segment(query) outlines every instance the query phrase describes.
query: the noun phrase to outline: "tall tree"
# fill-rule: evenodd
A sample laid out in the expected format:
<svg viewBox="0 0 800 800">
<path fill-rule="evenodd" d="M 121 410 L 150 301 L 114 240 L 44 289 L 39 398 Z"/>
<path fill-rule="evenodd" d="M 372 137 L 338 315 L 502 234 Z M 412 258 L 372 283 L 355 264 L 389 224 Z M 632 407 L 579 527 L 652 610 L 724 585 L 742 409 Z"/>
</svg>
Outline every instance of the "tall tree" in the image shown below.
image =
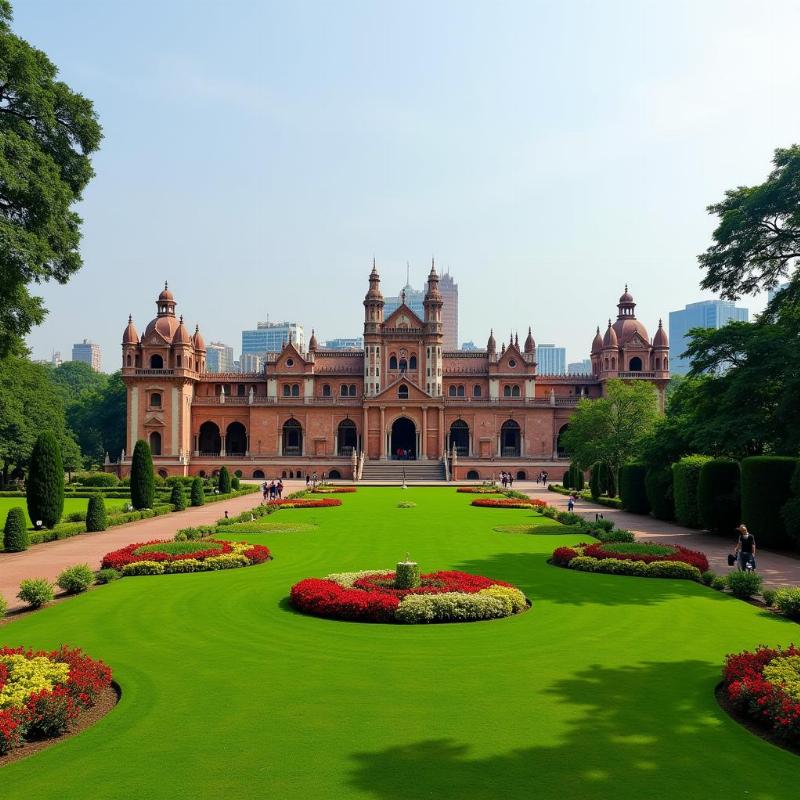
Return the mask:
<svg viewBox="0 0 800 800">
<path fill-rule="evenodd" d="M 30 295 L 29 284 L 52 280 L 64 283 L 82 266 L 79 251 L 81 219 L 73 209 L 93 174 L 89 155 L 98 149 L 102 133 L 91 102 L 57 79 L 57 69 L 45 54 L 14 34 L 11 29 L 12 11 L 10 0 L 0 0 L 0 357 L 21 348 L 21 339 L 35 325 L 41 323 L 46 312 L 41 298 Z"/>
<path fill-rule="evenodd" d="M 714 243 L 699 257 L 700 267 L 707 271 L 701 286 L 719 292 L 726 298 L 730 299 L 775 286 L 784 276 L 791 276 L 794 282 L 800 280 L 797 269 L 800 252 L 800 146 L 793 145 L 787 149 L 776 149 L 773 160 L 774 168 L 762 185 L 742 186 L 726 192 L 724 200 L 708 207 L 709 212 L 719 217 L 719 224 L 713 234 Z"/>
<path fill-rule="evenodd" d="M 606 464 L 614 479 L 615 486 L 619 486 L 619 470 L 623 464 L 637 456 L 644 439 L 654 428 L 658 414 L 656 392 L 653 385 L 645 381 L 626 382 L 619 380 L 612 380 L 607 383 L 605 396 L 595 400 L 585 398 L 580 401 L 563 436 L 564 445 L 569 455 L 580 468 L 587 470 L 596 460 Z"/>
<path fill-rule="evenodd" d="M 51 528 L 60 521 L 64 505 L 64 469 L 60 446 L 52 432 L 43 432 L 38 437 L 32 453 L 29 478 L 26 485 L 28 514 L 32 522 L 41 521 L 45 527 Z"/>
<path fill-rule="evenodd" d="M 130 478 L 131 502 L 135 509 L 153 508 L 154 502 L 154 476 L 151 450 L 146 440 L 138 440 L 135 445 L 132 458 Z"/>
</svg>

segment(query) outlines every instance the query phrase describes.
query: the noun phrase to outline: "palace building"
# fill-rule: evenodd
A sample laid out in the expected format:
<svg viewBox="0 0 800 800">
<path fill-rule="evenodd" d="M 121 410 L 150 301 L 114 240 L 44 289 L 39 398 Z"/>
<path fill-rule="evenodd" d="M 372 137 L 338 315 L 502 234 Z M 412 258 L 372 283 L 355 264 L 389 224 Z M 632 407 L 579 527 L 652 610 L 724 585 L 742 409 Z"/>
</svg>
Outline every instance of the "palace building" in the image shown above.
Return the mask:
<svg viewBox="0 0 800 800">
<path fill-rule="evenodd" d="M 559 474 L 565 458 L 560 438 L 579 399 L 601 397 L 608 379 L 646 380 L 655 384 L 661 404 L 669 377 L 669 344 L 661 322 L 652 340 L 635 314 L 635 301 L 627 291 L 619 298 L 617 319 L 601 334 L 599 327 L 590 348 L 592 374 L 550 375 L 538 373 L 534 339 L 530 327 L 522 346 L 516 334 L 499 347 L 491 332 L 485 350 L 444 349 L 440 279 L 432 263 L 420 316 L 403 302 L 386 317 L 378 272 L 374 261 L 364 302 L 364 345 L 360 350 L 329 350 L 319 347 L 313 331 L 305 349 L 287 340 L 278 352 L 268 353 L 262 371 L 250 373 L 211 373 L 206 370 L 207 348 L 198 327 L 191 334 L 176 312 L 176 301 L 167 284 L 156 300 L 157 314 L 140 337 L 130 317 L 122 339 L 122 375 L 127 388 L 127 447 L 117 462 L 106 467 L 126 476 L 135 442 L 142 438 L 150 443 L 156 470 L 162 475 L 211 475 L 224 464 L 246 478 L 303 478 L 309 473 L 344 479 L 490 479 L 504 470 L 523 480 L 543 469 Z"/>
</svg>

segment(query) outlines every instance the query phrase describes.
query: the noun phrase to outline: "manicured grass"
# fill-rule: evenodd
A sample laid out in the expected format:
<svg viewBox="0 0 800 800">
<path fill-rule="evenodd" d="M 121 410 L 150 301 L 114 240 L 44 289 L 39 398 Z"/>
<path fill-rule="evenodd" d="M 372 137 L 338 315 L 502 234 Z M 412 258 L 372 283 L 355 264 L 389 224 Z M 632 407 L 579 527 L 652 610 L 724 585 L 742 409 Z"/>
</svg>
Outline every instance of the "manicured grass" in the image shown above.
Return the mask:
<svg viewBox="0 0 800 800">
<path fill-rule="evenodd" d="M 49 648 L 65 641 L 109 662 L 123 690 L 121 704 L 95 727 L 31 758 L 2 768 L 2 788 L 11 798 L 195 798 L 202 797 L 405 800 L 409 798 L 640 799 L 747 797 L 768 800 L 796 798 L 800 760 L 745 731 L 718 708 L 713 694 L 724 656 L 762 643 L 783 644 L 800 640 L 797 626 L 690 581 L 632 578 L 559 569 L 545 563 L 556 545 L 579 543 L 585 535 L 537 536 L 493 532 L 493 526 L 535 524 L 535 511 L 473 509 L 470 496 L 443 489 L 360 489 L 337 509 L 278 511 L 276 518 L 316 523 L 320 529 L 302 535 L 269 532 L 250 539 L 270 546 L 276 560 L 262 566 L 220 572 L 123 579 L 0 628 L 0 641 Z M 531 611 L 502 621 L 414 627 L 344 623 L 297 614 L 286 603 L 290 585 L 307 576 L 392 566 L 409 552 L 424 571 L 458 569 L 510 581 L 534 601 Z M 401 497 L 418 503 L 412 512 L 395 508 Z"/>
<path fill-rule="evenodd" d="M 25 512 L 29 527 L 34 525 L 28 516 L 25 497 L 2 497 L 0 500 L 0 529 L 4 523 L 9 509 L 16 506 L 22 507 Z M 64 509 L 61 522 L 66 522 L 69 514 L 73 512 L 86 512 L 89 500 L 86 498 L 65 498 Z M 130 501 L 123 498 L 106 498 L 105 503 L 107 512 L 116 511 L 121 511 Z"/>
<path fill-rule="evenodd" d="M 146 545 L 137 548 L 134 552 L 135 555 L 145 554 L 149 552 L 159 552 L 173 554 L 193 553 L 203 549 L 216 550 L 221 550 L 223 546 L 212 542 L 199 543 L 196 541 L 172 541 Z"/>
<path fill-rule="evenodd" d="M 615 542 L 604 545 L 603 549 L 610 552 L 635 554 L 654 555 L 668 555 L 675 552 L 674 548 L 667 546 L 655 544 L 634 542 L 628 543 L 619 543 Z"/>
</svg>

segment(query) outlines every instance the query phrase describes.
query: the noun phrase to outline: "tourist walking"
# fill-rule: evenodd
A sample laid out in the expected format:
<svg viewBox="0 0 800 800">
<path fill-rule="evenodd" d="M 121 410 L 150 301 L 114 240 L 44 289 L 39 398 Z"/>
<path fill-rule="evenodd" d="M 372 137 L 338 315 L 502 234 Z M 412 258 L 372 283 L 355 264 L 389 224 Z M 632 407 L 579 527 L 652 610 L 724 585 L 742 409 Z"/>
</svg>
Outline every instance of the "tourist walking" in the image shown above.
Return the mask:
<svg viewBox="0 0 800 800">
<path fill-rule="evenodd" d="M 567 508 L 568 512 L 572 513 L 574 509 L 575 504 L 573 495 L 570 495 L 568 499 Z"/>
<path fill-rule="evenodd" d="M 503 470 L 500 474 L 502 487 L 505 491 L 507 485 L 507 481 L 506 474 Z"/>
<path fill-rule="evenodd" d="M 306 489 L 308 490 L 310 487 L 311 478 L 310 474 L 307 473 L 306 478 Z"/>
<path fill-rule="evenodd" d="M 749 568 L 755 571 L 756 567 L 756 558 L 755 560 L 756 548 L 755 539 L 744 524 L 740 524 L 737 529 L 739 536 L 734 554 L 736 563 L 740 571 L 745 571 Z"/>
<path fill-rule="evenodd" d="M 507 480 L 509 488 L 509 489 L 513 487 L 513 479 L 514 481 L 513 475 L 510 471 L 507 475 Z"/>
<path fill-rule="evenodd" d="M 262 485 L 261 490 L 262 488 L 262 504 L 267 501 L 268 494 L 269 488 L 267 481 L 265 480 Z"/>
<path fill-rule="evenodd" d="M 283 480 L 279 479 L 276 487 L 277 491 L 278 499 L 282 499 L 283 485 L 282 481 Z"/>
</svg>

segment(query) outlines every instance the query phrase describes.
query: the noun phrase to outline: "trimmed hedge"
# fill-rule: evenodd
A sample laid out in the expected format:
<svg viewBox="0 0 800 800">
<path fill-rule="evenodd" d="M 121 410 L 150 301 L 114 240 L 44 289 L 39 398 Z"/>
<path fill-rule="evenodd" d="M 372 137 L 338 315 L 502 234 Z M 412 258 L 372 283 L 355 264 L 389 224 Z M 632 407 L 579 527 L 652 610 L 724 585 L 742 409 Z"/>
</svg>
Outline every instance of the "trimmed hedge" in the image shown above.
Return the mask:
<svg viewBox="0 0 800 800">
<path fill-rule="evenodd" d="M 761 547 L 787 548 L 796 546 L 797 542 L 791 538 L 786 528 L 781 510 L 791 495 L 791 481 L 798 462 L 798 458 L 775 456 L 754 456 L 743 459 L 741 463 L 741 513 L 742 519 Z"/>
<path fill-rule="evenodd" d="M 152 508 L 154 504 L 154 490 L 155 484 L 151 451 L 147 442 L 143 440 L 138 440 L 135 446 L 132 459 L 130 480 L 131 500 L 133 507 L 138 510 Z"/>
<path fill-rule="evenodd" d="M 191 506 L 196 507 L 204 505 L 205 499 L 205 494 L 202 479 L 196 476 L 191 483 L 190 500 Z"/>
<path fill-rule="evenodd" d="M 645 482 L 647 497 L 653 516 L 662 520 L 671 521 L 675 518 L 674 511 L 674 501 L 672 475 L 671 468 L 650 468 L 646 471 Z"/>
<path fill-rule="evenodd" d="M 569 470 L 570 476 L 569 480 L 571 488 L 580 491 L 584 489 L 584 475 L 582 470 L 577 465 L 572 463 Z"/>
<path fill-rule="evenodd" d="M 41 521 L 45 528 L 51 528 L 58 523 L 63 513 L 64 501 L 64 472 L 60 445 L 53 434 L 47 431 L 40 434 L 33 448 L 27 484 L 27 501 L 28 515 L 33 522 Z"/>
<path fill-rule="evenodd" d="M 562 486 L 566 489 L 571 489 L 571 480 L 572 476 L 571 473 L 571 469 L 566 471 L 565 470 L 562 480 Z"/>
<path fill-rule="evenodd" d="M 97 532 L 106 530 L 107 526 L 107 518 L 105 504 L 103 496 L 99 495 L 89 499 L 86 516 L 86 532 Z"/>
<path fill-rule="evenodd" d="M 650 506 L 647 495 L 645 481 L 647 471 L 645 465 L 640 463 L 630 463 L 622 466 L 620 473 L 620 496 L 623 508 L 630 512 L 640 514 L 649 514 Z"/>
<path fill-rule="evenodd" d="M 788 536 L 794 541 L 796 546 L 800 544 L 800 460 L 794 471 L 790 483 L 790 487 L 793 497 L 784 504 L 781 512 Z"/>
<path fill-rule="evenodd" d="M 9 511 L 6 518 L 3 535 L 4 552 L 20 552 L 26 550 L 30 544 L 29 535 L 27 529 L 27 522 L 23 507 L 13 507 Z"/>
<path fill-rule="evenodd" d="M 231 490 L 231 477 L 227 467 L 223 465 L 219 471 L 218 482 L 218 486 L 220 493 L 229 493 Z"/>
<path fill-rule="evenodd" d="M 717 458 L 708 461 L 701 466 L 698 487 L 698 502 L 701 525 L 709 530 L 725 533 L 731 533 L 741 521 L 740 496 L 740 467 L 736 460 L 724 458 Z"/>
<path fill-rule="evenodd" d="M 170 497 L 170 502 L 174 507 L 175 511 L 183 511 L 186 507 L 186 501 L 182 485 L 179 482 L 172 485 Z"/>
<path fill-rule="evenodd" d="M 687 527 L 698 528 L 702 525 L 700 517 L 698 497 L 698 489 L 701 467 L 711 458 L 701 455 L 685 456 L 672 466 L 674 504 L 676 521 Z"/>
</svg>

